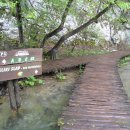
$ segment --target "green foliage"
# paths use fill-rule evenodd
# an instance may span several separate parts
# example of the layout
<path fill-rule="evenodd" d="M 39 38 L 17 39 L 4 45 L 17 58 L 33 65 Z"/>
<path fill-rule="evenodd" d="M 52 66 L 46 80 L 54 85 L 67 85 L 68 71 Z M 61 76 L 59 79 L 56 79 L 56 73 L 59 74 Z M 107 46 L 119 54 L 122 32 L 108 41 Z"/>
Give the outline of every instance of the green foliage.
<path fill-rule="evenodd" d="M 38 45 L 45 35 L 47 33 L 53 30 L 58 27 L 61 21 L 61 18 L 65 8 L 68 2 L 68 0 L 46 0 L 38 2 L 40 1 L 35 1 L 37 6 L 33 5 L 33 1 L 32 3 L 29 1 L 25 0 L 21 0 L 20 2 L 22 10 L 23 24 L 25 40 L 28 47 L 36 47 L 40 46 Z M 99 8 L 99 12 L 100 11 L 110 3 L 114 4 L 116 0 L 108 0 L 100 1 L 88 0 L 89 1 L 83 0 L 74 0 L 74 1 L 71 7 L 68 15 L 73 16 L 71 17 L 77 20 L 77 22 L 78 26 L 84 23 L 91 18 L 97 13 L 97 9 Z M 15 7 L 18 0 L 1 0 L 0 3 L 0 15 L 2 11 L 3 16 L 6 12 L 6 14 L 9 14 L 15 18 L 16 11 Z M 115 9 L 119 8 L 124 11 L 128 11 L 130 8 L 130 3 L 123 0 L 117 0 L 115 6 L 112 8 Z M 99 38 L 96 31 L 90 31 L 94 29 L 90 27 L 87 31 L 83 31 L 81 37 L 86 39 L 93 38 Z M 119 24 L 120 23 L 125 23 L 127 22 L 125 18 L 117 16 L 119 17 L 117 18 L 116 16 L 116 20 L 118 19 Z M 108 20 L 111 21 L 108 17 L 106 14 L 105 17 L 103 15 L 102 20 L 104 18 Z M 112 14 L 113 16 L 114 12 L 113 14 L 109 12 L 111 19 L 113 19 Z M 8 11 L 7 12 L 5 10 L 6 6 Z M 72 30 L 69 28 L 68 26 L 68 30 Z M 118 23 L 114 22 L 112 22 L 116 24 Z M 16 20 L 13 21 L 16 22 Z M 1 8 L 3 7 L 4 9 Z M 101 5 L 100 4 L 101 1 Z"/>
<path fill-rule="evenodd" d="M 16 4 L 17 3 L 9 0 L 3 0 L 1 1 L 0 2 L 0 7 L 7 7 L 8 6 L 10 8 L 14 8 Z"/>
<path fill-rule="evenodd" d="M 6 7 L 8 5 L 4 2 L 0 1 L 0 6 L 2 7 Z"/>
<path fill-rule="evenodd" d="M 124 66 L 128 64 L 129 61 L 130 63 L 130 56 L 127 56 L 123 58 L 119 61 L 118 66 L 119 67 L 120 67 Z"/>
<path fill-rule="evenodd" d="M 74 50 L 73 52 L 70 50 L 66 50 L 65 53 L 66 56 L 71 56 L 75 57 L 80 56 L 93 55 L 103 54 L 108 53 L 107 51 L 103 50 L 85 50 L 82 49 L 78 50 Z"/>
<path fill-rule="evenodd" d="M 114 4 L 115 2 L 115 0 L 109 0 L 109 4 L 110 3 Z"/>
<path fill-rule="evenodd" d="M 30 12 L 26 15 L 27 20 L 28 19 L 35 19 L 36 17 L 36 15 L 34 11 Z"/>
<path fill-rule="evenodd" d="M 45 84 L 45 81 L 40 79 L 35 78 L 37 77 L 32 76 L 28 77 L 26 80 L 20 81 L 19 80 L 19 85 L 23 87 L 34 87 L 36 85 L 41 85 Z"/>
<path fill-rule="evenodd" d="M 79 68 L 79 74 L 82 74 L 85 68 L 85 66 L 84 65 L 80 65 Z"/>
<path fill-rule="evenodd" d="M 65 123 L 63 118 L 59 118 L 57 122 L 57 125 L 60 127 L 64 125 Z"/>
<path fill-rule="evenodd" d="M 62 81 L 66 79 L 66 76 L 63 72 L 59 71 L 61 72 L 56 72 L 55 78 L 59 81 Z"/>
<path fill-rule="evenodd" d="M 125 11 L 130 9 L 130 3 L 128 2 L 121 1 L 117 1 L 117 5 L 122 9 Z"/>
<path fill-rule="evenodd" d="M 79 39 L 76 39 L 70 44 L 75 45 L 81 45 L 92 46 L 90 47 L 94 46 L 92 47 L 96 46 L 96 44 L 94 40 L 88 41 Z"/>
<path fill-rule="evenodd" d="M 117 17 L 115 20 L 116 24 L 119 24 L 117 23 L 122 24 L 127 23 L 128 20 L 123 16 L 119 16 L 121 17 Z"/>

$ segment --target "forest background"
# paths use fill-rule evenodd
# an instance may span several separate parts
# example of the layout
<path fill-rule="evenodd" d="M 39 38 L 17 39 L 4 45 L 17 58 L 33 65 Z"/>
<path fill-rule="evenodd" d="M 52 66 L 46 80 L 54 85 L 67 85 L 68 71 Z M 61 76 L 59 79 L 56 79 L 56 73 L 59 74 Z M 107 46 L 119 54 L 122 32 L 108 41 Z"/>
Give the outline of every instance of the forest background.
<path fill-rule="evenodd" d="M 130 2 L 127 0 L 36 0 L 38 1 L 32 0 L 1 0 L 0 5 L 0 38 L 1 50 L 5 49 L 24 48 L 29 48 L 42 47 L 45 54 L 52 56 L 54 52 L 56 52 L 64 46 L 67 50 L 66 54 L 71 53 L 77 48 L 84 50 L 89 50 L 94 49 L 99 50 L 99 49 L 107 51 L 120 50 L 128 48 L 130 39 L 129 34 L 130 36 Z M 60 50 L 59 53 L 63 53 Z"/>

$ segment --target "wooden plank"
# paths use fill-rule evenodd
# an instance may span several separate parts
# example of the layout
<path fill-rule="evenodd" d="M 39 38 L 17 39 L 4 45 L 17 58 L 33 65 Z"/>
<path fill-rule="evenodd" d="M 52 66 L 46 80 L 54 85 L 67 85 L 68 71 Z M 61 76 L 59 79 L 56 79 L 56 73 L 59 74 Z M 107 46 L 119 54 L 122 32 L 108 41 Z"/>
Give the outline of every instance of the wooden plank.
<path fill-rule="evenodd" d="M 28 49 L 19 49 L 8 51 L 0 51 L 0 65 L 6 65 L 13 64 L 22 63 L 33 62 L 38 61 L 42 61 L 42 49 L 40 48 L 30 48 Z"/>
<path fill-rule="evenodd" d="M 42 73 L 42 62 L 34 62 L 30 63 L 16 64 L 12 65 L 0 66 L 0 81 L 3 81 L 17 79 L 27 77 L 37 75 L 41 75 Z"/>

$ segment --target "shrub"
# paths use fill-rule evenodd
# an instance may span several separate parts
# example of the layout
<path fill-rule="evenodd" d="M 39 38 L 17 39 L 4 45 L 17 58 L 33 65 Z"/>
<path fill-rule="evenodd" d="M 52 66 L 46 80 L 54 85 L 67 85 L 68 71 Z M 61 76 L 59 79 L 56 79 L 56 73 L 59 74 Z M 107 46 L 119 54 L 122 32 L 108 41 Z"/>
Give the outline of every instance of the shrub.
<path fill-rule="evenodd" d="M 34 87 L 36 85 L 41 85 L 45 84 L 45 81 L 41 79 L 37 79 L 36 77 L 32 76 L 28 77 L 26 80 L 20 81 L 19 80 L 19 85 L 23 87 Z"/>

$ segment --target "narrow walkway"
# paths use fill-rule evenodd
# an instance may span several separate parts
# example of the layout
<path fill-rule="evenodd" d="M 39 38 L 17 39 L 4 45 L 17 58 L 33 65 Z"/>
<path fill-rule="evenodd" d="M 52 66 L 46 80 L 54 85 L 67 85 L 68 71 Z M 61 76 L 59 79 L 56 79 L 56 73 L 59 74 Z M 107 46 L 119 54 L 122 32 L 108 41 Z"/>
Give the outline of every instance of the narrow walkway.
<path fill-rule="evenodd" d="M 62 117 L 64 120 L 65 125 L 60 129 L 65 130 L 130 130 L 130 103 L 124 90 L 123 87 L 120 77 L 118 73 L 117 62 L 120 58 L 128 54 L 130 54 L 130 52 L 114 52 L 114 53 L 96 57 L 97 58 L 91 58 L 87 61 L 88 63 L 84 72 L 72 95 L 69 101 L 68 105 L 65 109 L 62 115 Z M 87 60 L 87 57 L 86 59 L 83 60 Z"/>
<path fill-rule="evenodd" d="M 83 57 L 73 57 L 62 59 L 53 60 L 47 61 L 43 61 L 43 73 L 55 72 L 57 70 L 62 70 L 72 68 L 78 66 L 82 64 L 87 64 L 93 59 L 97 57 L 93 56 L 83 56 L 85 57 L 81 56 Z"/>

